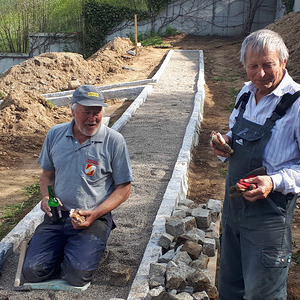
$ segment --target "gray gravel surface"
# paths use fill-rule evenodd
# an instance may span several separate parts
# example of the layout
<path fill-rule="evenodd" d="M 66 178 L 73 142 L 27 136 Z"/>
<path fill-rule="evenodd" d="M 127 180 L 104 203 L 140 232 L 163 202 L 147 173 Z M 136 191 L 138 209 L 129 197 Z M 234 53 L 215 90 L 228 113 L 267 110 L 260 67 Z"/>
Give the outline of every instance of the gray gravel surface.
<path fill-rule="evenodd" d="M 53 300 L 74 299 L 95 299 L 108 300 L 112 298 L 121 298 L 126 299 L 131 285 L 139 266 L 152 231 L 152 225 L 169 181 L 178 155 L 193 106 L 195 88 L 199 67 L 199 51 L 175 51 L 170 60 L 158 83 L 155 85 L 152 93 L 121 131 L 127 142 L 132 162 L 134 177 L 131 196 L 127 201 L 114 211 L 114 218 L 117 228 L 111 233 L 106 254 L 99 266 L 93 283 L 87 290 L 81 293 L 49 290 L 45 291 L 18 292 L 12 291 L 17 264 L 18 254 L 12 254 L 4 265 L 0 279 L 0 299 L 49 299 Z M 131 268 L 131 278 L 127 286 L 114 286 L 109 283 L 111 274 L 110 268 L 112 264 Z"/>

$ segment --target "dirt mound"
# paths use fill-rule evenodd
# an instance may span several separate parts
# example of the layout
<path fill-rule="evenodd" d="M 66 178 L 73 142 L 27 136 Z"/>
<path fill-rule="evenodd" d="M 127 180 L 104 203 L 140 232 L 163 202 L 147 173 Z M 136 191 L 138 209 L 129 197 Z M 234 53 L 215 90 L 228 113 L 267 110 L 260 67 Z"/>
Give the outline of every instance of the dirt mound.
<path fill-rule="evenodd" d="M 20 157 L 23 153 L 39 150 L 45 135 L 49 128 L 57 123 L 66 122 L 72 119 L 69 108 L 65 107 L 54 107 L 50 105 L 50 103 L 38 94 L 29 91 L 19 92 L 14 91 L 8 95 L 0 106 L 0 135 L 1 139 L 0 148 L 0 154 L 2 158 L 0 161 L 0 166 L 4 166 L 9 162 L 19 163 Z"/>
<path fill-rule="evenodd" d="M 273 23 L 267 26 L 266 28 L 274 31 L 280 34 L 284 40 L 289 50 L 290 57 L 287 66 L 288 71 L 293 77 L 294 81 L 300 82 L 300 72 L 299 67 L 300 53 L 299 48 L 300 50 L 300 12 L 291 12 Z"/>
<path fill-rule="evenodd" d="M 123 55 L 126 53 L 133 47 L 133 44 L 129 38 L 125 38 L 117 37 L 112 41 L 111 41 L 104 46 L 100 49 L 87 60 L 90 61 L 104 61 L 105 59 L 109 62 L 113 62 L 112 59 L 115 58 L 127 58 L 127 55 Z"/>
<path fill-rule="evenodd" d="M 80 84 L 85 84 L 100 85 L 103 79 L 108 77 L 112 73 L 116 73 L 121 70 L 125 63 L 130 58 L 127 52 L 133 47 L 129 38 L 116 38 L 106 45 L 90 58 L 85 60 L 82 55 L 76 53 L 62 52 L 54 52 L 44 53 L 38 56 L 29 59 L 9 69 L 0 79 L 0 91 L 6 95 L 11 91 L 32 90 L 42 94 L 58 91 L 67 90 L 70 81 L 74 80 L 78 80 Z"/>
<path fill-rule="evenodd" d="M 120 67 L 123 67 L 126 61 L 130 60 L 132 57 L 127 54 L 128 50 L 129 50 L 134 46 L 129 38 L 122 38 L 118 37 L 104 46 L 89 58 L 86 61 L 93 65 L 99 63 L 100 63 L 102 68 L 106 70 L 107 73 L 116 73 Z"/>
<path fill-rule="evenodd" d="M 24 91 L 26 92 L 12 92 L 8 95 L 0 106 L 0 133 L 7 134 L 10 136 L 18 135 L 29 135 L 39 133 L 43 134 L 59 120 L 60 123 L 63 119 L 70 120 L 70 115 L 69 108 L 63 107 L 54 107 L 44 98 L 33 92 Z"/>

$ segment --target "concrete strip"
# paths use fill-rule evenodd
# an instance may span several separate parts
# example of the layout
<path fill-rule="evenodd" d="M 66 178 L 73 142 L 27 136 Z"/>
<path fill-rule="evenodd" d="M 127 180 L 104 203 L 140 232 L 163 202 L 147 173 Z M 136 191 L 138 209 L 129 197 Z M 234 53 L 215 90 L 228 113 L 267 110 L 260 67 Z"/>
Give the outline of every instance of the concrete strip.
<path fill-rule="evenodd" d="M 129 82 L 119 83 L 111 85 L 97 86 L 96 88 L 100 91 L 105 91 L 113 89 L 119 89 L 124 87 L 135 86 L 140 86 L 154 83 L 157 81 L 152 78 L 153 79 L 147 79 Z M 52 98 L 61 97 L 73 94 L 74 90 L 66 90 L 68 91 L 49 93 L 40 95 L 46 98 Z"/>
<path fill-rule="evenodd" d="M 112 90 L 103 90 L 102 92 L 105 100 L 106 99 L 119 99 L 134 100 L 137 96 L 140 92 L 141 93 L 144 88 L 144 86 L 137 86 L 139 87 L 124 88 Z M 62 96 L 50 97 L 45 98 L 50 101 L 55 105 L 59 106 L 63 106 L 71 104 L 73 96 L 73 92 L 72 94 L 68 94 Z"/>
<path fill-rule="evenodd" d="M 204 71 L 203 52 L 199 50 L 199 75 L 197 85 L 197 90 L 194 101 L 194 108 L 188 124 L 186 130 L 181 149 L 170 181 L 168 185 L 153 225 L 152 234 L 146 248 L 144 255 L 128 296 L 127 300 L 131 300 L 142 299 L 147 296 L 149 289 L 149 272 L 150 264 L 157 262 L 161 251 L 159 251 L 160 248 L 157 243 L 157 238 L 156 232 L 160 232 L 166 217 L 171 216 L 172 213 L 179 200 L 185 198 L 187 193 L 187 180 L 188 174 L 187 169 L 189 165 L 191 157 L 191 152 L 196 144 L 201 122 L 203 119 L 204 95 Z"/>
<path fill-rule="evenodd" d="M 154 76 L 151 78 L 158 82 L 160 79 L 162 74 L 165 70 L 174 52 L 174 50 L 170 50 L 161 66 Z"/>
<path fill-rule="evenodd" d="M 100 86 L 99 89 L 100 91 L 105 90 L 116 89 L 121 87 L 134 86 L 138 86 L 152 84 L 157 82 L 157 80 L 153 78 L 149 79 L 147 79 L 134 81 L 130 82 L 119 83 L 111 85 Z"/>
<path fill-rule="evenodd" d="M 118 120 L 116 121 L 112 127 L 112 129 L 117 130 L 115 131 L 120 131 L 120 130 L 129 120 L 134 114 L 139 107 L 146 101 L 147 97 L 151 92 L 153 88 L 150 84 L 149 86 L 146 86 L 136 99 L 134 101 L 126 110 Z"/>

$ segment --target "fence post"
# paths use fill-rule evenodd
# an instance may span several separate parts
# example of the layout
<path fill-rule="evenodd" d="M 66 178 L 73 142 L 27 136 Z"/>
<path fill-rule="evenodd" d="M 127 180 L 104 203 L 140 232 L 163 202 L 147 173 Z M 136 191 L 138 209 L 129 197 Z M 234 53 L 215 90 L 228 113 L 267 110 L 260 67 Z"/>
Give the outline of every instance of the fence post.
<path fill-rule="evenodd" d="M 135 13 L 135 51 L 137 55 L 137 51 L 138 45 L 137 47 L 138 40 L 137 25 L 137 16 Z"/>

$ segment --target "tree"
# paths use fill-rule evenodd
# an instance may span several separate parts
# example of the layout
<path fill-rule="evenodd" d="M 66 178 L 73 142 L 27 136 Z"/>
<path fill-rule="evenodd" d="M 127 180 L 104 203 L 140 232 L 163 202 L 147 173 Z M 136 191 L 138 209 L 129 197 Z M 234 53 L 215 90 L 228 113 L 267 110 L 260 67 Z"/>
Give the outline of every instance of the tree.
<path fill-rule="evenodd" d="M 26 0 L 22 1 L 14 0 L 10 1 L 1 1 L 0 22 L 0 36 L 2 47 L 5 45 L 7 50 L 11 52 L 20 52 L 24 53 L 28 51 L 29 41 L 29 32 L 32 30 L 45 30 L 49 17 L 49 0 Z"/>
<path fill-rule="evenodd" d="M 22 0 L 24 1 L 16 0 L 0 0 L 0 43 L 1 51 L 5 52 L 22 53 L 27 53 L 29 50 L 29 33 L 47 33 L 52 32 L 52 33 L 76 31 L 80 26 L 81 2 L 84 0 Z M 73 14 L 69 14 L 71 10 Z"/>
<path fill-rule="evenodd" d="M 248 35 L 251 31 L 251 30 L 255 16 L 255 15 L 257 11 L 264 1 L 265 0 L 248 0 L 248 9 L 247 11 L 248 13 L 243 30 L 243 34 Z"/>

